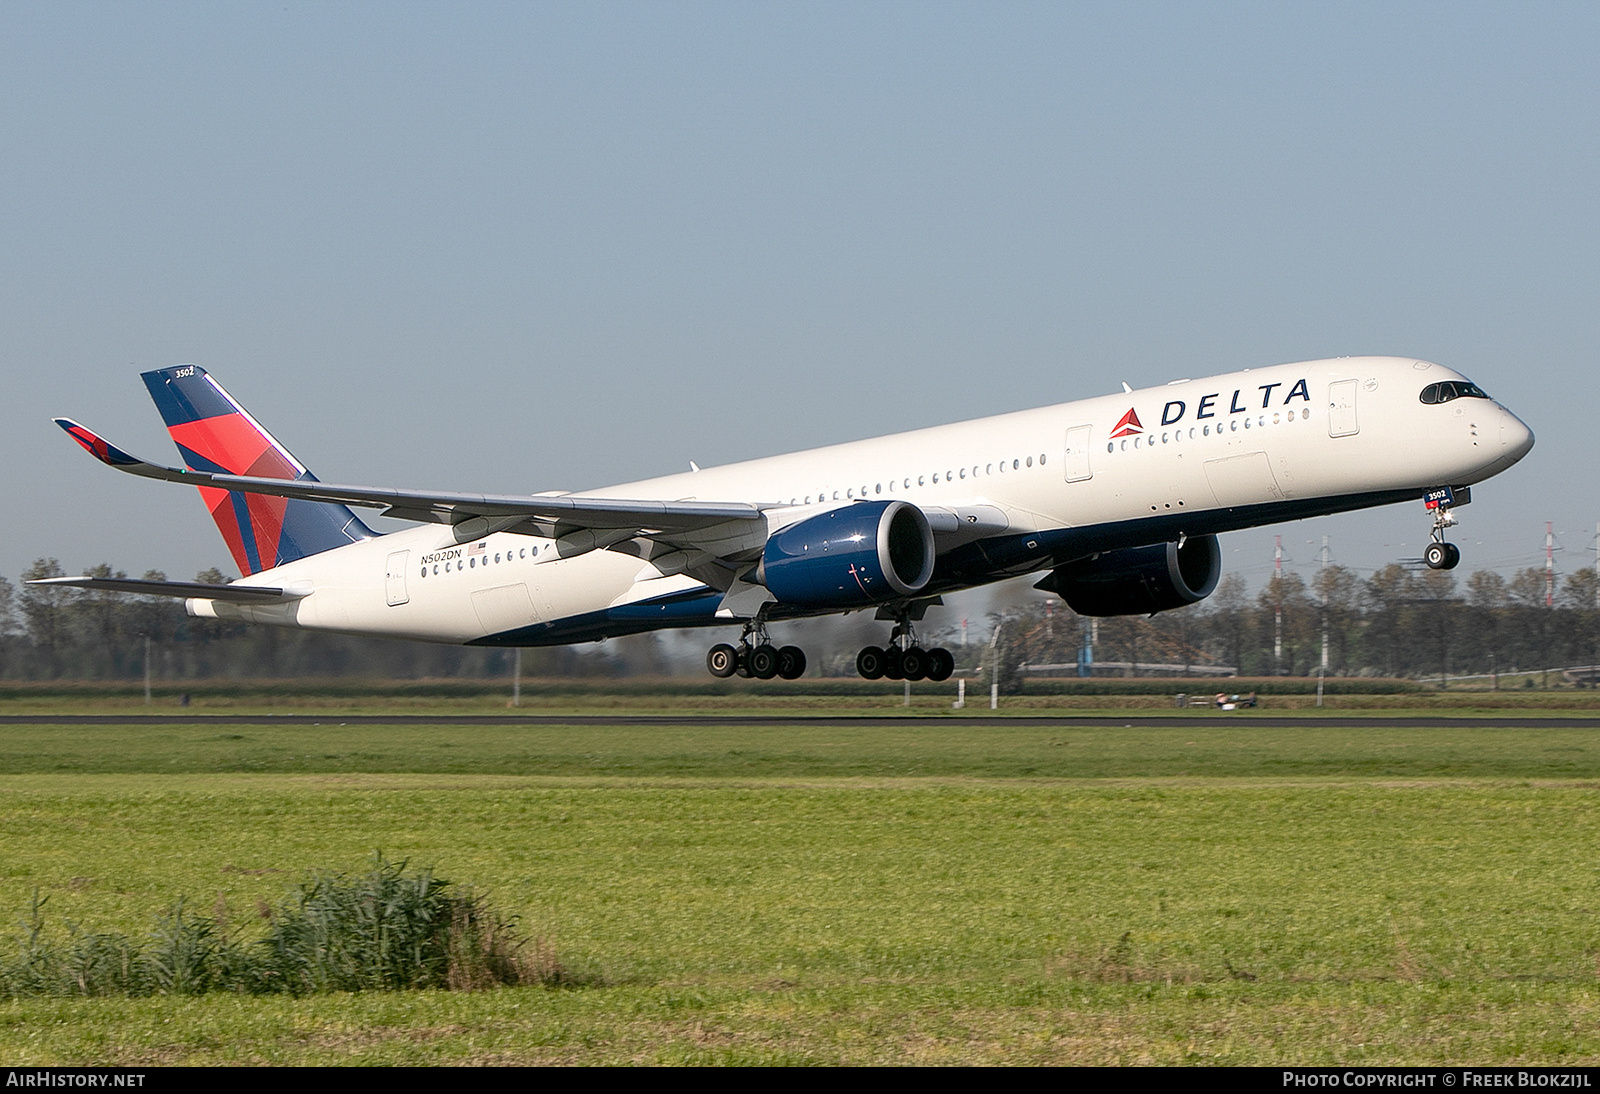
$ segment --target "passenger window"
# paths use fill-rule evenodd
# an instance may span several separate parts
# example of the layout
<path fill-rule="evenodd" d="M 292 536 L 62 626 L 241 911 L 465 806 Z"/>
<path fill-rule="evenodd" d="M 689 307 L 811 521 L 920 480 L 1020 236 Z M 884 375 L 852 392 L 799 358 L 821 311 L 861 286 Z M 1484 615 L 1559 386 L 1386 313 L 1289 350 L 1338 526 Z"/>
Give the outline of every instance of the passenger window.
<path fill-rule="evenodd" d="M 875 490 L 873 491 L 877 494 L 880 494 L 884 491 L 881 483 L 875 485 Z"/>
<path fill-rule="evenodd" d="M 427 566 L 421 568 L 420 576 L 425 579 L 428 574 Z"/>
<path fill-rule="evenodd" d="M 1031 456 L 1027 458 L 1026 463 L 1027 467 L 1032 467 L 1034 462 Z"/>
<path fill-rule="evenodd" d="M 439 572 L 439 568 L 438 564 L 433 564 L 433 572 L 436 576 Z"/>
<path fill-rule="evenodd" d="M 986 465 L 986 474 L 993 474 L 993 464 L 991 463 Z M 1110 446 L 1108 446 L 1108 451 L 1110 451 Z"/>
<path fill-rule="evenodd" d="M 1012 466 L 1013 470 L 1018 470 L 1020 467 L 1020 461 L 1014 459 L 1012 462 Z M 1135 443 L 1137 448 L 1137 437 Z"/>
<path fill-rule="evenodd" d="M 1046 460 L 1046 456 L 1042 453 L 1039 459 L 1040 466 L 1044 466 Z"/>

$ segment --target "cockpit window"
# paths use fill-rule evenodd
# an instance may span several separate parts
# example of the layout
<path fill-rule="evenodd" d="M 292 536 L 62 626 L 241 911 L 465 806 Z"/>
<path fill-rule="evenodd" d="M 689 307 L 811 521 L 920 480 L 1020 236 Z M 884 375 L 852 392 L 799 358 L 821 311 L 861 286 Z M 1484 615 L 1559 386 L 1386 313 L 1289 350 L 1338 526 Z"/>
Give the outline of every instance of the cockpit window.
<path fill-rule="evenodd" d="M 1428 385 L 1420 392 L 1419 399 L 1424 404 L 1439 404 L 1463 397 L 1488 399 L 1490 397 L 1476 385 L 1468 381 L 1445 381 Z"/>

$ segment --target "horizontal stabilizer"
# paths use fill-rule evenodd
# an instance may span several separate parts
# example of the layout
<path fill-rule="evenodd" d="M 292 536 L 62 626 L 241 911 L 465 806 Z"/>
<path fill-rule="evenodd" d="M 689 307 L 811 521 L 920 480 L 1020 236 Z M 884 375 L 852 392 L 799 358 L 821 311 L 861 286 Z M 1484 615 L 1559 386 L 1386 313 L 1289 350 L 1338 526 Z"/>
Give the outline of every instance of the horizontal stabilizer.
<path fill-rule="evenodd" d="M 27 581 L 28 585 L 53 585 L 130 594 L 163 596 L 187 599 L 206 599 L 242 603 L 260 603 L 304 598 L 311 591 L 293 591 L 280 587 L 210 584 L 194 582 L 178 582 L 115 578 L 60 577 Z"/>

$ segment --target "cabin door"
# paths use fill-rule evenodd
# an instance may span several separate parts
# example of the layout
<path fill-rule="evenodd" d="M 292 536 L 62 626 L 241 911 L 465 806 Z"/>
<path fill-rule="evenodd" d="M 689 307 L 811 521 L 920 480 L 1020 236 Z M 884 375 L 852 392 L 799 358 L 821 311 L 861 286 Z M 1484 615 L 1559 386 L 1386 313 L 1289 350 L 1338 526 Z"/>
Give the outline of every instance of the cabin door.
<path fill-rule="evenodd" d="M 1356 434 L 1359 429 L 1357 417 L 1357 380 L 1352 379 L 1335 382 L 1330 385 L 1329 408 L 1329 432 L 1331 437 L 1338 437 Z"/>
<path fill-rule="evenodd" d="M 408 568 L 409 551 L 391 552 L 387 557 L 385 584 L 387 605 L 398 606 L 408 603 L 408 596 L 406 584 L 406 572 Z"/>
<path fill-rule="evenodd" d="M 1090 438 L 1092 426 L 1084 423 L 1067 429 L 1065 451 L 1065 480 L 1069 482 L 1087 480 L 1093 476 L 1090 461 Z"/>

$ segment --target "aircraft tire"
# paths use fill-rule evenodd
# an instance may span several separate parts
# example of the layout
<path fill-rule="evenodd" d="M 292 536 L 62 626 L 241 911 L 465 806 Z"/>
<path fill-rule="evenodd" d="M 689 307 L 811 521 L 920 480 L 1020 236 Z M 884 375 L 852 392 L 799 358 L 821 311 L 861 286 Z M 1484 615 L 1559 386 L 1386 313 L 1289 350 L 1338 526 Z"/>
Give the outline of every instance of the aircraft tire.
<path fill-rule="evenodd" d="M 765 680 L 772 679 L 778 672 L 780 659 L 778 650 L 770 644 L 764 644 L 751 649 L 747 657 L 751 675 L 758 679 Z"/>
<path fill-rule="evenodd" d="M 710 648 L 706 660 L 707 669 L 715 678 L 726 678 L 732 676 L 737 669 L 737 652 L 733 646 L 725 643 L 720 643 Z"/>
<path fill-rule="evenodd" d="M 859 651 L 856 661 L 856 667 L 859 675 L 864 679 L 873 680 L 883 678 L 886 660 L 886 652 L 878 647 L 868 646 Z"/>
<path fill-rule="evenodd" d="M 1429 544 L 1424 553 L 1424 562 L 1428 568 L 1436 570 L 1449 568 L 1449 544 L 1435 542 Z"/>
<path fill-rule="evenodd" d="M 955 665 L 953 656 L 946 648 L 935 648 L 929 652 L 929 663 L 927 673 L 927 679 L 935 682 L 941 682 L 950 678 L 954 671 Z"/>
<path fill-rule="evenodd" d="M 905 679 L 914 681 L 923 679 L 928 675 L 929 661 L 929 654 L 919 647 L 914 646 L 903 651 L 900 660 L 900 665 Z"/>
<path fill-rule="evenodd" d="M 1443 569 L 1450 570 L 1455 568 L 1459 565 L 1461 558 L 1461 553 L 1459 547 L 1455 544 L 1446 542 L 1447 556 Z"/>
<path fill-rule="evenodd" d="M 898 646 L 891 646 L 885 649 L 886 658 L 885 662 L 884 677 L 891 680 L 900 680 L 904 678 L 904 672 L 902 666 L 902 652 Z"/>
<path fill-rule="evenodd" d="M 805 652 L 797 646 L 783 646 L 778 651 L 778 677 L 787 680 L 797 679 L 804 675 L 807 665 Z"/>

